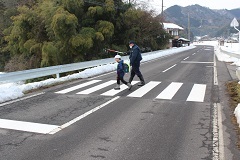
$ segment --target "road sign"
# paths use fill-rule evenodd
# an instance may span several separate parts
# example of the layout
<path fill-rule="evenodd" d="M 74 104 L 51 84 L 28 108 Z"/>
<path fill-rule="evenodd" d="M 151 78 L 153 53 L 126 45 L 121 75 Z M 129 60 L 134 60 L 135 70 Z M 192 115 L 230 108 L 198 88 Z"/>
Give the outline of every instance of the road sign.
<path fill-rule="evenodd" d="M 236 18 L 234 18 L 231 23 L 230 26 L 233 27 L 238 27 L 239 25 L 239 24 Z"/>

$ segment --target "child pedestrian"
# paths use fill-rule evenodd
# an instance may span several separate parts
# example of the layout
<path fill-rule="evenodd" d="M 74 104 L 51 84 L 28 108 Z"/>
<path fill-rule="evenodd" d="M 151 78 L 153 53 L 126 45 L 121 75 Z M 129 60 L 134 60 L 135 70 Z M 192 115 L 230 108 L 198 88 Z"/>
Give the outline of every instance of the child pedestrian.
<path fill-rule="evenodd" d="M 127 85 L 129 90 L 132 88 L 132 85 L 124 80 L 125 71 L 124 70 L 124 62 L 125 61 L 121 60 L 121 56 L 120 55 L 116 55 L 115 57 L 115 61 L 118 63 L 117 68 L 117 84 L 115 88 L 113 89 L 118 90 L 120 90 L 120 80 L 123 84 Z"/>

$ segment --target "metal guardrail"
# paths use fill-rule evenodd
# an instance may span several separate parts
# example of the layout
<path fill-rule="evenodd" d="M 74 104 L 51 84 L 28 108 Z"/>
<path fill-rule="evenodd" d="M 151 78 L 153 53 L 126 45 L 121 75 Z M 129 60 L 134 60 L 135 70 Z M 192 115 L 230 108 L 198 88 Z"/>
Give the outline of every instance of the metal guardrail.
<path fill-rule="evenodd" d="M 51 75 L 56 75 L 57 78 L 61 77 L 58 75 L 61 73 L 65 73 L 67 72 L 80 70 L 94 67 L 107 64 L 114 63 L 114 58 L 107 58 L 105 59 L 104 59 L 89 61 L 82 62 L 56 66 L 40 68 L 27 70 L 12 72 L 1 74 L 0 75 L 0 84 L 6 83 L 13 82 L 23 81 L 36 78 L 43 77 Z M 167 50 L 159 50 L 157 51 L 143 53 L 142 56 L 146 56 L 149 55 L 154 54 L 157 52 L 163 52 Z M 122 59 L 125 60 L 129 60 L 129 56 L 122 56 Z"/>
<path fill-rule="evenodd" d="M 220 46 L 220 51 L 225 54 L 230 55 L 228 56 L 239 58 L 240 60 L 240 54 L 233 53 L 222 50 Z"/>
<path fill-rule="evenodd" d="M 93 67 L 101 65 L 109 64 L 110 63 L 114 63 L 114 59 L 112 58 L 106 58 L 108 59 L 104 59 L 89 61 L 82 62 L 56 66 L 40 68 L 27 70 L 12 72 L 7 73 L 3 74 L 0 74 L 0 83 L 16 82 L 31 79 L 47 76 L 56 74 L 56 77 L 59 78 L 59 74 L 62 73 L 84 69 Z M 123 56 L 122 59 L 128 59 L 128 56 Z"/>
<path fill-rule="evenodd" d="M 240 54 L 233 53 L 222 50 L 220 46 L 219 49 L 220 47 L 220 52 L 221 52 L 230 56 L 233 57 L 240 59 Z M 236 70 L 236 75 L 239 81 L 240 79 L 240 67 L 237 67 Z"/>

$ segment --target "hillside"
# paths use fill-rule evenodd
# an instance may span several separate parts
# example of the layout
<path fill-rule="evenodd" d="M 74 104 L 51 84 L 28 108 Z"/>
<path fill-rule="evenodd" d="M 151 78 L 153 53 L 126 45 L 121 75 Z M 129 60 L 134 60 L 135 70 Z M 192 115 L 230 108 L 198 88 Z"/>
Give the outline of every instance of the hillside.
<path fill-rule="evenodd" d="M 240 19 L 240 8 L 236 9 L 230 10 L 228 11 L 237 18 Z"/>
<path fill-rule="evenodd" d="M 228 36 L 228 35 L 231 30 L 229 26 L 233 18 L 235 17 L 240 20 L 240 8 L 238 9 L 228 10 L 224 9 L 220 10 L 214 10 L 198 5 L 193 5 L 185 7 L 181 7 L 181 6 L 176 5 L 169 8 L 164 11 L 165 15 L 165 20 L 168 22 L 172 22 L 177 24 L 185 28 L 187 28 L 188 24 L 188 15 L 189 13 L 190 20 L 191 32 L 196 36 L 210 35 L 210 36 Z M 223 34 L 221 35 L 221 31 Z"/>

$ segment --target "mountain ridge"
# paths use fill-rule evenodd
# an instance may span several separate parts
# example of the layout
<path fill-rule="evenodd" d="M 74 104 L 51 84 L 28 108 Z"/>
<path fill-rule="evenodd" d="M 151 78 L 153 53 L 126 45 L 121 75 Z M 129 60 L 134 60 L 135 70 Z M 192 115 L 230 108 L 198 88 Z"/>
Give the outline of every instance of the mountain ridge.
<path fill-rule="evenodd" d="M 191 31 L 195 36 L 199 36 L 208 35 L 213 37 L 220 36 L 224 37 L 228 36 L 229 33 L 234 32 L 234 29 L 230 27 L 230 23 L 235 16 L 238 19 L 240 19 L 240 8 L 232 9 L 233 10 L 221 9 L 212 9 L 195 4 L 196 5 L 192 5 L 184 7 L 177 5 L 167 8 L 164 12 L 165 21 L 175 23 L 183 27 L 183 28 L 187 28 L 188 24 L 188 13 L 189 15 Z M 221 35 L 221 32 L 218 31 L 223 31 Z"/>

